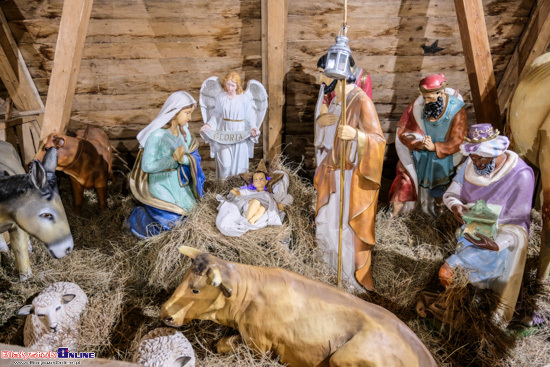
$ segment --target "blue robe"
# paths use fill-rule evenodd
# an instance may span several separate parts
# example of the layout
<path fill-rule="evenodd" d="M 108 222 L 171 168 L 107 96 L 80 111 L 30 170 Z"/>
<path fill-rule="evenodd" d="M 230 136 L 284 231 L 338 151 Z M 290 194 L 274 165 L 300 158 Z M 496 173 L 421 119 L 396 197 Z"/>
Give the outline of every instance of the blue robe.
<path fill-rule="evenodd" d="M 441 192 L 433 196 L 442 196 L 445 190 L 445 186 L 449 184 L 454 173 L 453 154 L 440 159 L 435 151 L 422 150 L 418 150 L 412 152 L 414 162 L 418 177 L 418 182 L 419 186 L 432 190 L 439 188 Z M 423 116 L 422 117 L 425 128 L 425 135 L 430 136 L 433 142 L 444 142 L 454 116 L 464 106 L 464 102 L 454 96 L 450 95 L 447 107 L 442 117 L 438 120 L 433 122 L 428 120 Z"/>

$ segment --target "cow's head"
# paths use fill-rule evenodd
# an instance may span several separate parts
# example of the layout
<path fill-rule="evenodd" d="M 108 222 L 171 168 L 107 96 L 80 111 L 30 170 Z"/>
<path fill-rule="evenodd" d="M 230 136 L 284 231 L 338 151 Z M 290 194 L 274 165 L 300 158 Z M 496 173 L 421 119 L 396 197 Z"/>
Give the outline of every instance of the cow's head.
<path fill-rule="evenodd" d="M 186 246 L 182 246 L 178 249 L 181 253 L 193 259 L 193 263 L 184 275 L 184 279 L 171 297 L 161 308 L 161 319 L 169 326 L 177 327 L 188 323 L 194 319 L 209 320 L 216 321 L 215 316 L 216 312 L 224 307 L 228 298 L 232 296 L 232 288 L 230 278 L 232 265 L 209 254 L 200 252 L 199 250 Z"/>
<path fill-rule="evenodd" d="M 78 139 L 58 132 L 51 132 L 48 136 L 42 143 L 38 152 L 34 158 L 42 161 L 46 151 L 50 148 L 55 147 L 58 152 L 58 168 L 67 166 L 71 164 L 74 160 L 78 152 Z"/>

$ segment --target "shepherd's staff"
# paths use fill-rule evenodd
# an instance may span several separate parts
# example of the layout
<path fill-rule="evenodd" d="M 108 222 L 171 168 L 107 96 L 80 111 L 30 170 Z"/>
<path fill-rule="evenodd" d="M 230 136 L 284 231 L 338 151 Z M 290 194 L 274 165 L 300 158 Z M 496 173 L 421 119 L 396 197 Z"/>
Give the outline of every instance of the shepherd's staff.
<path fill-rule="evenodd" d="M 345 155 L 346 141 L 340 138 L 340 197 L 339 229 L 338 256 L 337 282 L 338 288 L 341 288 L 342 274 L 342 261 L 343 233 L 344 201 L 345 170 Z M 342 80 L 341 99 L 342 106 L 341 111 L 341 117 L 340 126 L 346 126 L 346 111 L 347 107 L 346 94 L 346 90 L 347 76 Z M 347 0 L 344 0 L 344 13 L 343 24 L 344 36 L 347 36 Z"/>
<path fill-rule="evenodd" d="M 339 288 L 341 287 L 342 269 L 342 251 L 343 243 L 342 245 L 343 237 L 344 201 L 345 169 L 345 159 L 346 141 L 340 137 L 340 202 L 339 225 L 338 259 L 337 282 Z M 346 80 L 345 77 L 342 81 L 341 101 L 342 105 L 340 126 L 346 126 L 346 111 L 347 107 L 346 102 Z"/>

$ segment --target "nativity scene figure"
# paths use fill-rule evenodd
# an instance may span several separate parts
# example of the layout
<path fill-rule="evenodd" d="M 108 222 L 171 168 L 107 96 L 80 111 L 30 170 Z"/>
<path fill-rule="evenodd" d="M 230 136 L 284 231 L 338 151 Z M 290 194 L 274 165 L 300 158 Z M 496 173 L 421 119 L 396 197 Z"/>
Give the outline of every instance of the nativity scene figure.
<path fill-rule="evenodd" d="M 238 237 L 251 230 L 256 230 L 270 226 L 281 226 L 285 217 L 285 208 L 293 203 L 293 197 L 288 193 L 289 187 L 289 178 L 286 172 L 278 170 L 271 172 L 267 169 L 264 161 L 262 159 L 254 171 L 241 174 L 241 178 L 246 182 L 246 186 L 232 189 L 226 198 L 218 194 L 217 198 L 219 202 L 216 224 L 221 233 L 227 236 Z"/>
<path fill-rule="evenodd" d="M 462 96 L 455 90 L 447 87 L 447 80 L 443 74 L 432 74 L 421 80 L 419 84 L 421 95 L 407 107 L 398 124 L 396 141 L 395 145 L 399 158 L 396 173 L 390 192 L 390 200 L 393 204 L 393 215 L 403 214 L 413 209 L 417 203 L 421 205 L 423 212 L 434 216 L 443 210 L 442 198 L 455 173 L 455 167 L 462 161 L 463 157 L 459 151 L 459 147 L 467 133 L 467 117 L 465 105 Z"/>
<path fill-rule="evenodd" d="M 373 102 L 362 89 L 355 85 L 356 77 L 351 71 L 346 77 L 345 100 L 347 108 L 346 121 L 336 128 L 331 149 L 326 152 L 322 161 L 317 168 L 314 179 L 314 184 L 317 191 L 316 220 L 316 236 L 325 254 L 325 261 L 337 270 L 340 220 L 340 160 L 342 143 L 345 150 L 345 166 L 343 216 L 343 245 L 342 258 L 343 278 L 359 289 L 363 287 L 368 290 L 374 290 L 371 263 L 371 249 L 375 244 L 374 228 L 386 141 Z M 343 94 L 344 84 L 342 79 L 337 84 L 337 96 Z"/>
<path fill-rule="evenodd" d="M 178 91 L 169 96 L 156 118 L 138 134 L 137 138 L 140 144 L 140 150 L 130 176 L 130 187 L 134 196 L 144 205 L 135 208 L 128 219 L 127 223 L 133 234 L 141 238 L 145 238 L 156 235 L 163 231 L 169 230 L 180 220 L 187 215 L 202 197 L 205 177 L 201 167 L 201 158 L 198 152 L 199 142 L 189 130 L 188 123 L 197 102 L 185 91 Z"/>
<path fill-rule="evenodd" d="M 449 286 L 452 282 L 456 266 L 467 270 L 470 282 L 478 288 L 491 289 L 500 296 L 500 305 L 496 315 L 506 322 L 511 320 L 519 294 L 526 261 L 531 209 L 535 181 L 532 169 L 513 151 L 507 150 L 510 142 L 506 136 L 499 135 L 499 131 L 494 129 L 491 124 L 479 124 L 471 126 L 467 139 L 460 147 L 461 152 L 469 158 L 459 169 L 450 186 L 443 196 L 444 203 L 453 214 L 462 227 L 457 239 L 458 246 L 454 254 L 447 259 L 439 271 L 439 277 L 443 286 Z"/>
<path fill-rule="evenodd" d="M 222 82 L 215 76 L 209 78 L 202 84 L 200 92 L 200 104 L 204 126 L 200 129 L 200 134 L 210 146 L 211 157 L 216 160 L 216 178 L 221 179 L 249 171 L 249 159 L 254 158 L 254 145 L 258 142 L 261 127 L 267 108 L 267 93 L 263 85 L 255 80 L 250 80 L 245 91 L 242 86 L 241 77 L 236 71 L 231 71 L 225 77 Z"/>

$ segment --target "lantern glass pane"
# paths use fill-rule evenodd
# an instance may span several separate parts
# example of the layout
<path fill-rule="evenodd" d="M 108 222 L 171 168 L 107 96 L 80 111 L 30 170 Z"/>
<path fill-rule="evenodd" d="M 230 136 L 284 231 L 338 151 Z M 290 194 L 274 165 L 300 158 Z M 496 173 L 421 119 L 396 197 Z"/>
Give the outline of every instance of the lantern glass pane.
<path fill-rule="evenodd" d="M 328 54 L 328 57 L 326 69 L 334 69 L 336 65 L 336 62 L 338 54 L 333 52 Z"/>
<path fill-rule="evenodd" d="M 348 56 L 349 55 L 340 53 L 339 55 L 338 70 L 343 71 L 341 72 L 345 71 L 345 70 L 347 63 Z"/>

